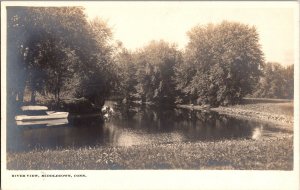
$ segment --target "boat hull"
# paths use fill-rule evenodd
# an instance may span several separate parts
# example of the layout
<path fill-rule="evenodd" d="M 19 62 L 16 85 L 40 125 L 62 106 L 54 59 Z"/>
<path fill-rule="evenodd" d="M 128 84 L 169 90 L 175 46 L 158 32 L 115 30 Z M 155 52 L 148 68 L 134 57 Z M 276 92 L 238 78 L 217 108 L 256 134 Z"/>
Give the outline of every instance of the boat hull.
<path fill-rule="evenodd" d="M 68 119 L 66 118 L 62 118 L 64 119 L 59 119 L 43 120 L 31 120 L 25 121 L 27 120 L 23 121 L 16 121 L 16 124 L 19 126 L 26 126 L 39 125 L 54 126 L 68 124 Z"/>
<path fill-rule="evenodd" d="M 56 119 L 60 119 L 67 118 L 69 114 L 68 112 L 56 112 L 46 115 L 39 115 L 35 116 L 27 115 L 19 115 L 15 117 L 15 120 L 18 121 L 22 121 L 39 120 L 43 120 Z"/>

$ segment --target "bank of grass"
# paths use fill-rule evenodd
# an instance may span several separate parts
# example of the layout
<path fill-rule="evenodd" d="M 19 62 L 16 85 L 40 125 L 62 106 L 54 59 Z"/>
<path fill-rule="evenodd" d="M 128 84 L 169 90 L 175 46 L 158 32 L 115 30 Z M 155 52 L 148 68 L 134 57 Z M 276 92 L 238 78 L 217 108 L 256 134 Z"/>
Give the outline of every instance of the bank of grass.
<path fill-rule="evenodd" d="M 168 144 L 163 144 L 123 147 L 102 147 L 74 149 L 52 150 L 34 151 L 23 153 L 8 153 L 7 158 L 7 163 L 8 169 L 17 170 L 45 170 L 49 169 L 62 170 L 77 170 L 118 169 L 215 169 L 260 170 L 293 170 L 293 138 L 291 134 L 284 134 L 286 135 L 276 136 L 254 140 L 245 139 L 241 140 L 228 140 L 213 142 L 178 143 Z"/>
<path fill-rule="evenodd" d="M 250 98 L 244 100 L 241 104 L 224 107 L 222 106 L 214 108 L 204 108 L 203 106 L 191 105 L 178 105 L 178 107 L 182 108 L 198 110 L 210 110 L 215 111 L 219 113 L 233 116 L 239 118 L 254 120 L 270 122 L 271 123 L 279 124 L 280 127 L 284 126 L 292 130 L 292 128 L 294 121 L 293 111 L 294 109 L 294 102 L 291 100 L 269 99 L 258 99 Z"/>

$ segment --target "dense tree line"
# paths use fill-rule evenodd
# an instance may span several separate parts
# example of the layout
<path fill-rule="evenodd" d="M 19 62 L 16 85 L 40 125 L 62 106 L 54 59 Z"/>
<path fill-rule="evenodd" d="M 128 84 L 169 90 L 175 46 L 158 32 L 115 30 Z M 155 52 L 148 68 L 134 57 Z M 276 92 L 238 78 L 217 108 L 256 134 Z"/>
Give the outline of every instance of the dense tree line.
<path fill-rule="evenodd" d="M 114 84 L 114 77 L 112 57 L 113 49 L 110 44 L 112 37 L 111 31 L 103 21 L 96 19 L 91 22 L 87 21 L 83 8 L 75 7 L 51 8 L 7 7 L 8 18 L 8 30 L 7 28 L 8 44 L 7 68 L 8 74 L 8 98 L 12 100 L 23 100 L 24 92 L 26 85 L 31 90 L 31 101 L 34 102 L 36 92 L 45 93 L 53 93 L 58 102 L 63 88 L 65 92 L 72 91 L 77 96 L 84 97 L 96 104 L 103 105 L 105 98 L 109 96 L 110 90 Z"/>
<path fill-rule="evenodd" d="M 264 61 L 262 52 L 259 43 L 258 35 L 255 28 L 243 24 L 231 22 L 223 22 L 216 25 L 211 24 L 205 25 L 200 25 L 193 28 L 188 32 L 189 42 L 184 52 L 180 51 L 174 46 L 162 41 L 156 42 L 152 42 L 142 49 L 132 53 L 126 52 L 119 53 L 123 58 L 124 69 L 119 69 L 125 72 L 121 81 L 126 87 L 126 97 L 131 94 L 131 99 L 137 99 L 143 102 L 166 103 L 189 103 L 215 106 L 233 104 L 240 102 L 242 98 L 251 93 L 256 86 L 262 73 L 262 69 Z M 131 82 L 124 82 L 130 80 Z"/>
<path fill-rule="evenodd" d="M 30 89 L 32 102 L 34 102 L 36 91 L 43 95 L 48 93 L 53 94 L 58 103 L 62 93 L 66 94 L 70 97 L 84 97 L 92 103 L 101 107 L 106 99 L 112 94 L 121 97 L 124 102 L 139 101 L 143 103 L 163 104 L 188 103 L 216 106 L 239 103 L 247 94 L 257 97 L 282 98 L 293 98 L 293 66 L 285 68 L 276 63 L 264 63 L 263 53 L 259 44 L 259 37 L 255 28 L 244 24 L 233 22 L 223 22 L 219 24 L 197 25 L 188 32 L 189 42 L 184 51 L 179 51 L 176 45 L 163 41 L 152 41 L 144 47 L 135 51 L 129 51 L 119 42 L 114 42 L 112 32 L 105 22 L 98 18 L 88 22 L 83 8 L 77 7 L 49 8 L 8 7 L 8 27 L 7 31 L 8 41 L 7 57 L 8 85 L 8 97 L 10 101 L 23 101 L 24 91 L 26 87 Z"/>
<path fill-rule="evenodd" d="M 143 103 L 168 104 L 173 104 L 179 92 L 176 88 L 176 83 L 174 79 L 175 75 L 175 66 L 183 61 L 182 58 L 182 54 L 174 44 L 170 44 L 162 40 L 160 41 L 152 41 L 143 48 L 133 52 L 128 52 L 125 48 L 118 54 L 116 63 L 119 68 L 119 80 L 120 82 L 119 89 L 125 101 L 139 100 Z"/>
<path fill-rule="evenodd" d="M 284 67 L 278 63 L 274 63 L 270 62 L 272 63 L 265 63 L 263 66 L 263 70 L 262 68 L 263 73 L 252 95 L 253 97 L 264 98 L 273 98 L 292 99 L 294 96 L 294 65 L 290 65 L 286 67 Z"/>

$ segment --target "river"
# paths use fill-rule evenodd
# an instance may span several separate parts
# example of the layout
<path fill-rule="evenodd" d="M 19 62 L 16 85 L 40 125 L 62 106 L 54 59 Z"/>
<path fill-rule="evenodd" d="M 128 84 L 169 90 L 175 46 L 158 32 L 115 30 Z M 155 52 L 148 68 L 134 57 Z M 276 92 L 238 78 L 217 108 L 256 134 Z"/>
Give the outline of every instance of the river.
<path fill-rule="evenodd" d="M 201 111 L 173 108 L 157 108 L 149 106 L 131 105 L 123 105 L 108 100 L 105 104 L 113 109 L 112 113 L 108 115 L 105 121 L 96 116 L 85 117 L 77 119 L 71 115 L 66 122 L 56 123 L 53 120 L 53 125 L 46 124 L 34 125 L 20 126 L 12 122 L 7 125 L 7 150 L 11 152 L 20 152 L 43 149 L 59 149 L 72 148 L 78 149 L 84 147 L 113 146 L 128 146 L 154 144 L 205 141 L 219 141 L 227 139 L 250 139 L 254 140 L 277 133 L 280 129 L 275 128 L 272 124 L 240 119 L 224 115 L 219 114 L 215 112 Z"/>

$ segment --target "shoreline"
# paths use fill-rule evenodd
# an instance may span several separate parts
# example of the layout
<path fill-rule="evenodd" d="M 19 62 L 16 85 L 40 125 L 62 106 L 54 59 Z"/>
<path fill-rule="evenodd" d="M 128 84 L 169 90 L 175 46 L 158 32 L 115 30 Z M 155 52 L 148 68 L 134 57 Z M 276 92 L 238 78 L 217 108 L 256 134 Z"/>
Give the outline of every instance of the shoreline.
<path fill-rule="evenodd" d="M 266 104 L 273 104 L 274 108 L 276 106 L 281 106 L 275 103 L 258 103 L 256 104 L 241 104 L 232 106 L 224 107 L 222 106 L 214 108 L 210 108 L 198 105 L 192 105 L 180 104 L 175 107 L 179 108 L 192 110 L 203 111 L 212 111 L 231 116 L 243 119 L 253 120 L 265 122 L 269 122 L 280 125 L 289 126 L 293 126 L 294 122 L 294 117 L 292 114 L 278 113 L 273 113 L 269 110 L 265 110 Z M 255 109 L 253 108 L 255 105 Z M 292 103 L 287 103 L 290 104 Z"/>

